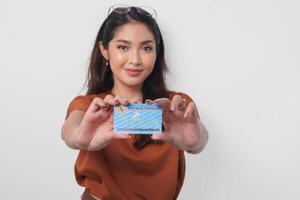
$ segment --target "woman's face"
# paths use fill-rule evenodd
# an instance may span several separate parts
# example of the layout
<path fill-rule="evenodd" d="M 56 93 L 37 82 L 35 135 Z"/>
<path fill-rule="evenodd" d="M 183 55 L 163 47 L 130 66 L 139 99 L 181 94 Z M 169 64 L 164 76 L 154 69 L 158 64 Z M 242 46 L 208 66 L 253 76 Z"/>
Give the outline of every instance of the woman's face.
<path fill-rule="evenodd" d="M 100 47 L 102 55 L 109 61 L 110 67 L 112 71 L 114 79 L 114 86 L 123 86 L 136 87 L 141 88 L 145 79 L 150 75 L 154 67 L 155 62 L 156 58 L 156 46 L 154 37 L 152 33 L 144 24 L 137 22 L 130 22 L 119 27 L 116 31 L 113 38 L 108 45 L 108 49 L 104 49 L 102 43 L 100 43 Z"/>

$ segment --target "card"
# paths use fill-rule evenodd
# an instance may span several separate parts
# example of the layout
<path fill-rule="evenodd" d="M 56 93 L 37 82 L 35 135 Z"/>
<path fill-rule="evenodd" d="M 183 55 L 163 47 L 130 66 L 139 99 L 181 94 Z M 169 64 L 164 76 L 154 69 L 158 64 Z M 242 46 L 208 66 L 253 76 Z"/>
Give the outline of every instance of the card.
<path fill-rule="evenodd" d="M 116 133 L 140 134 L 157 134 L 162 132 L 162 110 L 161 106 L 157 105 L 148 104 L 134 103 L 135 104 L 130 104 L 126 106 L 122 105 L 114 106 L 114 127 L 113 132 Z"/>

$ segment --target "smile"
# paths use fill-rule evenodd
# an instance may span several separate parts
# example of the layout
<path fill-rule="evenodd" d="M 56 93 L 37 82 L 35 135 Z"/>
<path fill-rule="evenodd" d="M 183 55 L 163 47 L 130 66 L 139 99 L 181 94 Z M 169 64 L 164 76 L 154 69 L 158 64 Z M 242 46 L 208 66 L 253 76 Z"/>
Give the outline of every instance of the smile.
<path fill-rule="evenodd" d="M 144 70 L 132 69 L 126 69 L 128 75 L 135 77 L 135 76 L 139 76 L 142 72 Z"/>

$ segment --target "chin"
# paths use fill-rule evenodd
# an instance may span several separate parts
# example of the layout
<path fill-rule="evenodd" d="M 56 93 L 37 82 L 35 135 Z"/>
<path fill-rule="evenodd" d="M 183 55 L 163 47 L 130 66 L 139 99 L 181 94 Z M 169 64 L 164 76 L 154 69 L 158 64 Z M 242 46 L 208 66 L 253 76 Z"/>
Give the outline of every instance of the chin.
<path fill-rule="evenodd" d="M 128 82 L 125 84 L 131 87 L 139 87 L 144 84 L 143 83 L 143 82 Z"/>
<path fill-rule="evenodd" d="M 133 87 L 137 87 L 143 85 L 144 79 L 141 79 L 139 78 L 135 80 L 125 80 L 124 83 L 129 86 Z"/>

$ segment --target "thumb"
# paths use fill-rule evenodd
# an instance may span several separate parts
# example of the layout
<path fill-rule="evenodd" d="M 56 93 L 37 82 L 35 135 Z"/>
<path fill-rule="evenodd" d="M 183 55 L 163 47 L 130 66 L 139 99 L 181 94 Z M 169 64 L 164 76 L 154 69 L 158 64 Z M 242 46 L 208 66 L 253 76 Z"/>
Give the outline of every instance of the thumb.
<path fill-rule="evenodd" d="M 154 134 L 150 137 L 154 140 L 161 140 L 165 141 L 170 142 L 172 141 L 172 137 L 168 134 L 164 133 L 159 133 L 161 134 Z"/>
<path fill-rule="evenodd" d="M 113 133 L 113 139 L 129 139 L 130 137 L 130 135 L 128 134 L 118 134 L 120 133 L 117 134 Z"/>

